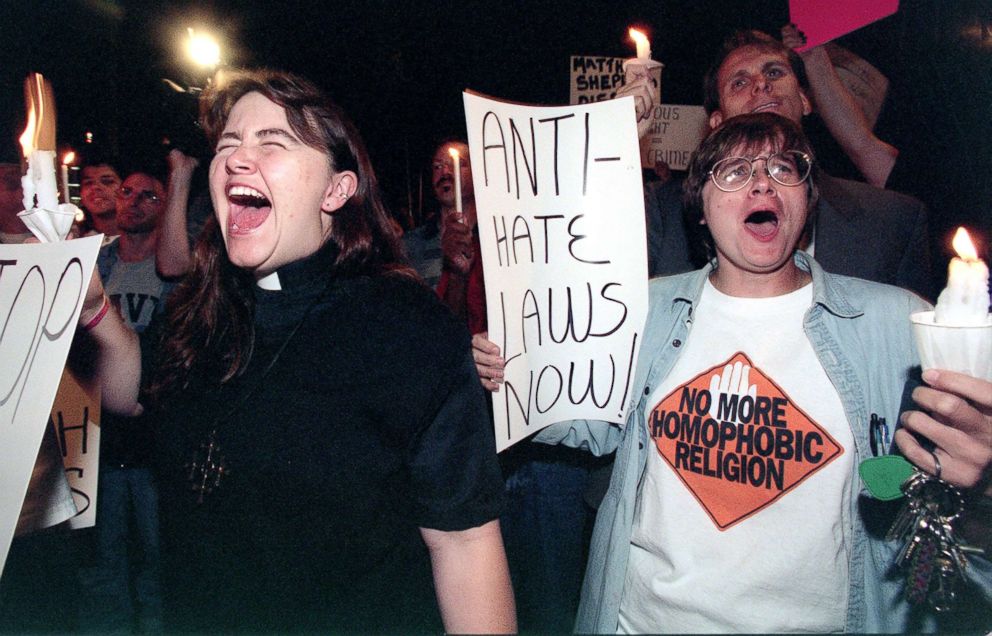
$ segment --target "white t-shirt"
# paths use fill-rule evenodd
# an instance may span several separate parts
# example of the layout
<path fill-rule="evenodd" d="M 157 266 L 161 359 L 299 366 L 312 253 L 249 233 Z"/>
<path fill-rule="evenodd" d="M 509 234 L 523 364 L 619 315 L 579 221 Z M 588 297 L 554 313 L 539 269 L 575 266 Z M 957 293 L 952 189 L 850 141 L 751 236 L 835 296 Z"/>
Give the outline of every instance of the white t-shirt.
<path fill-rule="evenodd" d="M 850 509 L 853 437 L 840 400 L 803 331 L 802 320 L 812 301 L 812 285 L 774 298 L 735 298 L 721 293 L 707 281 L 684 350 L 672 371 L 650 397 L 646 420 L 652 447 L 638 494 L 627 575 L 620 610 L 619 632 L 826 632 L 843 630 L 847 611 L 851 526 Z"/>

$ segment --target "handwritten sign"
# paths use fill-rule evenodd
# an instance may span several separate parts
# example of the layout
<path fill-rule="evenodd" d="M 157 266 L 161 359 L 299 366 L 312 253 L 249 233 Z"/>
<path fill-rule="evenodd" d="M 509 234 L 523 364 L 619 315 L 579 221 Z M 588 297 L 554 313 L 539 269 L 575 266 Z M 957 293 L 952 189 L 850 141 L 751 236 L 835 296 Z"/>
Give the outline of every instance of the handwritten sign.
<path fill-rule="evenodd" d="M 708 118 L 702 106 L 659 104 L 653 108 L 651 128 L 641 140 L 641 154 L 642 164 L 646 167 L 652 167 L 658 162 L 664 162 L 672 169 L 687 171 L 690 157 L 709 130 Z"/>
<path fill-rule="evenodd" d="M 598 102 L 614 98 L 616 92 L 624 83 L 623 63 L 626 58 L 598 56 L 570 56 L 570 96 L 569 103 L 574 105 Z"/>
<path fill-rule="evenodd" d="M 81 379 L 67 367 L 64 371 L 52 409 L 49 422 L 54 429 L 61 452 L 66 475 L 78 513 L 68 522 L 72 530 L 95 526 L 100 446 L 100 391 L 97 383 Z"/>
<path fill-rule="evenodd" d="M 806 46 L 798 50 L 805 50 L 838 38 L 895 13 L 898 9 L 898 0 L 789 0 L 789 18 L 807 38 Z"/>
<path fill-rule="evenodd" d="M 79 312 L 102 239 L 100 235 L 72 241 L 46 244 L 0 245 L 0 361 L 0 461 L 0 556 L 0 567 L 5 562 L 44 429 L 48 425 L 50 412 L 71 342 L 74 336 Z"/>
<path fill-rule="evenodd" d="M 485 277 L 490 339 L 500 346 L 506 362 L 503 389 L 493 396 L 497 447 L 500 451 L 554 422 L 577 418 L 622 422 L 625 416 L 631 382 L 647 308 L 647 272 L 645 226 L 640 161 L 632 97 L 591 104 L 562 107 L 537 107 L 506 103 L 465 92 L 464 100 Z"/>

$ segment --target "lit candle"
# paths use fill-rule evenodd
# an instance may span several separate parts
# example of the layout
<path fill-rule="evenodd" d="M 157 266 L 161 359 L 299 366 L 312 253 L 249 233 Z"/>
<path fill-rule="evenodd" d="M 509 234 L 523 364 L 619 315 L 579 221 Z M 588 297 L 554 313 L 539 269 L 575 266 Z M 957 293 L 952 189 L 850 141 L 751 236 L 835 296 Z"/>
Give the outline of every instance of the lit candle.
<path fill-rule="evenodd" d="M 54 96 L 50 85 L 39 73 L 32 73 L 25 81 L 25 97 L 28 114 L 27 126 L 19 139 L 24 155 L 28 162 L 28 170 L 22 181 L 24 193 L 22 201 L 26 211 L 35 207 L 35 196 L 38 208 L 53 211 L 58 209 L 58 197 L 55 170 L 55 115 Z"/>
<path fill-rule="evenodd" d="M 636 57 L 641 60 L 649 60 L 651 57 L 651 53 L 650 42 L 645 34 L 634 28 L 629 28 L 629 35 L 636 45 Z"/>
<path fill-rule="evenodd" d="M 51 211 L 58 210 L 58 191 L 55 167 L 55 152 L 47 150 L 36 150 L 32 152 L 30 161 L 36 186 L 37 206 L 42 209 Z"/>
<path fill-rule="evenodd" d="M 19 139 L 23 155 L 27 163 L 27 170 L 25 175 L 21 179 L 23 195 L 22 200 L 23 210 L 29 210 L 35 207 L 35 187 L 31 162 L 31 158 L 33 151 L 33 143 L 34 131 L 36 126 L 34 109 L 29 107 L 27 124 L 24 132 Z"/>
<path fill-rule="evenodd" d="M 989 269 L 985 262 L 979 259 L 975 248 L 967 232 L 963 227 L 959 227 L 953 239 L 952 244 L 958 256 L 952 259 L 949 265 L 947 287 L 940 293 L 935 309 L 934 320 L 936 324 L 942 324 L 959 326 L 982 325 L 988 321 L 989 297 Z"/>
<path fill-rule="evenodd" d="M 463 211 L 461 191 L 460 164 L 460 156 L 458 150 L 453 147 L 449 148 L 449 152 L 453 160 L 454 183 L 455 193 L 455 209 L 458 214 L 461 215 Z M 458 220 L 462 220 L 460 216 Z"/>
<path fill-rule="evenodd" d="M 62 163 L 60 167 L 60 182 L 62 198 L 63 203 L 70 203 L 69 176 L 69 165 L 74 161 L 74 152 L 70 151 L 64 155 Z"/>

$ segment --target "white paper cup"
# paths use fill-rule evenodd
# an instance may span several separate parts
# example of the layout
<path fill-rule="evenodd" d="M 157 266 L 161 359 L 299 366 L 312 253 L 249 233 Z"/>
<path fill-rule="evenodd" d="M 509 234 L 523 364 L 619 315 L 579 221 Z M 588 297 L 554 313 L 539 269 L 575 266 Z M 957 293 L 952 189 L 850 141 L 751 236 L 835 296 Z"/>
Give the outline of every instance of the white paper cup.
<path fill-rule="evenodd" d="M 974 326 L 961 326 L 934 324 L 934 311 L 916 312 L 910 316 L 914 334 L 923 369 L 942 369 L 963 373 L 992 382 L 992 316 L 987 317 L 985 324 Z"/>

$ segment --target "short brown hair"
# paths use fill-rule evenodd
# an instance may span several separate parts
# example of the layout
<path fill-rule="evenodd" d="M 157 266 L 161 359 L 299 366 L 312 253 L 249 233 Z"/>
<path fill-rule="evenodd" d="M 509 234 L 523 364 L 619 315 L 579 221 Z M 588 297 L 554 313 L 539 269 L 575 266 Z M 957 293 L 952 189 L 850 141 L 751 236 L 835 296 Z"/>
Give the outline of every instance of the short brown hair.
<path fill-rule="evenodd" d="M 798 124 L 778 114 L 767 112 L 740 115 L 726 120 L 703 141 L 690 160 L 688 174 L 683 184 L 683 204 L 686 226 L 691 238 L 702 243 L 708 258 L 715 256 L 712 236 L 706 226 L 700 224 L 704 214 L 702 192 L 709 178 L 709 174 L 716 162 L 742 150 L 746 153 L 757 151 L 769 143 L 778 151 L 798 151 L 808 155 L 813 168 L 806 182 L 808 190 L 807 217 L 807 231 L 813 224 L 813 214 L 819 195 L 815 182 L 816 166 L 813 150 Z"/>

